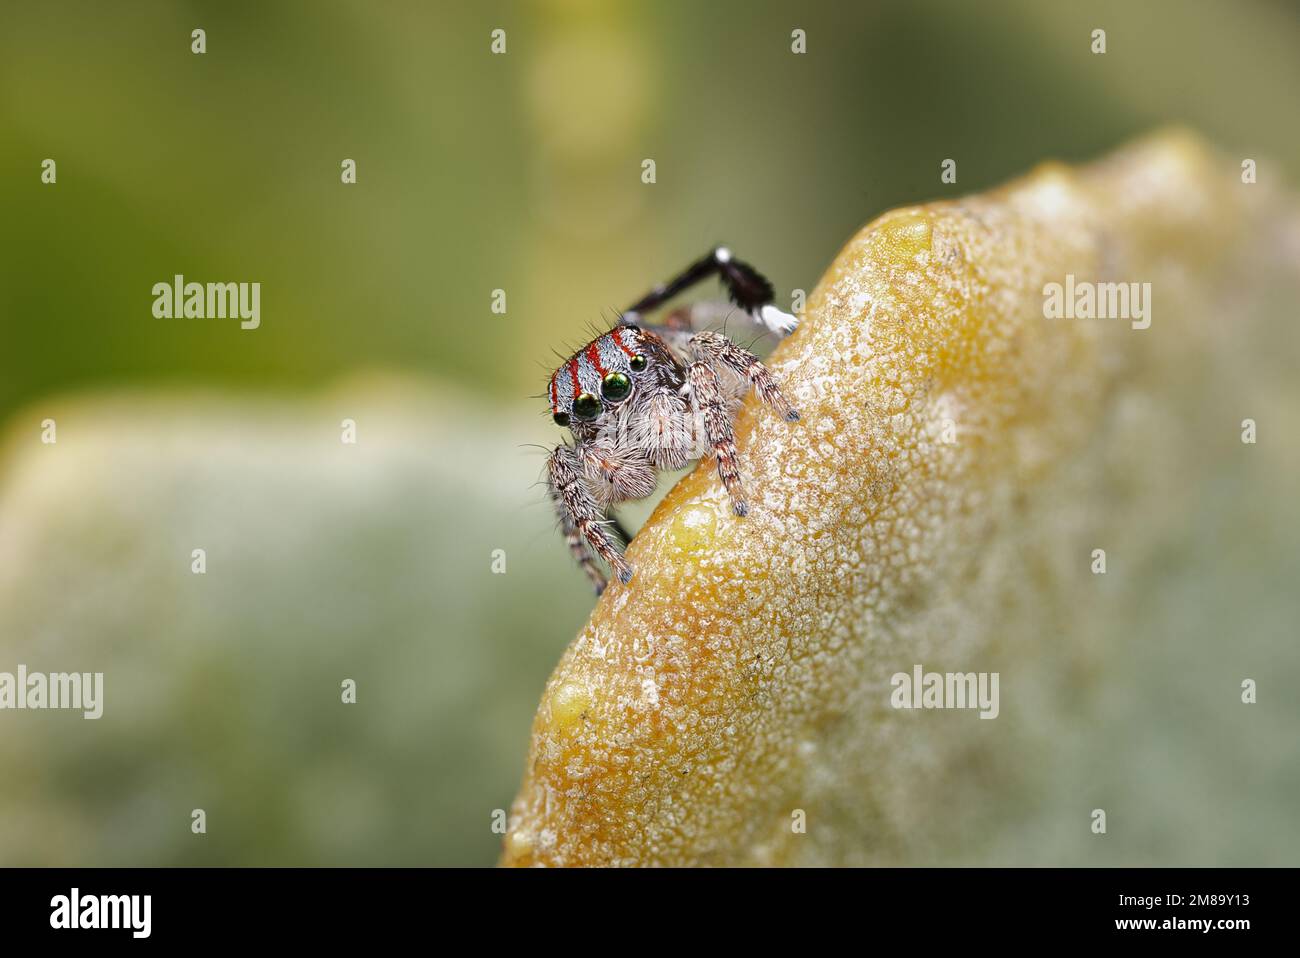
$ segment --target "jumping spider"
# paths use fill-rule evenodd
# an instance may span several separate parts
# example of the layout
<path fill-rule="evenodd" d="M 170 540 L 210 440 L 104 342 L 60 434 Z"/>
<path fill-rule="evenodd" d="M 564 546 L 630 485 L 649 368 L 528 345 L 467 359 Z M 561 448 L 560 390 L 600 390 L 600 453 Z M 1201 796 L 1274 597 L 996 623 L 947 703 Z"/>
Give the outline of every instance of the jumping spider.
<path fill-rule="evenodd" d="M 655 489 L 658 470 L 676 470 L 692 460 L 712 455 L 738 517 L 748 513 L 738 467 L 732 420 L 738 400 L 752 385 L 765 402 L 790 422 L 799 418 L 767 368 L 755 356 L 719 333 L 698 328 L 730 310 L 717 304 L 699 304 L 670 312 L 659 325 L 646 324 L 642 317 L 693 285 L 715 274 L 720 277 L 733 303 L 754 323 L 780 336 L 793 332 L 798 320 L 773 306 L 774 288 L 761 274 L 720 247 L 694 263 L 669 283 L 656 287 L 621 314 L 618 324 L 580 349 L 552 375 L 548 388 L 553 421 L 572 432 L 574 443 L 558 445 L 548 460 L 547 481 L 568 547 L 600 595 L 608 581 L 595 560 L 598 555 L 625 584 L 632 578 L 632 569 L 609 530 L 613 528 L 625 544 L 630 538 L 609 511 L 616 503 L 648 497 Z"/>

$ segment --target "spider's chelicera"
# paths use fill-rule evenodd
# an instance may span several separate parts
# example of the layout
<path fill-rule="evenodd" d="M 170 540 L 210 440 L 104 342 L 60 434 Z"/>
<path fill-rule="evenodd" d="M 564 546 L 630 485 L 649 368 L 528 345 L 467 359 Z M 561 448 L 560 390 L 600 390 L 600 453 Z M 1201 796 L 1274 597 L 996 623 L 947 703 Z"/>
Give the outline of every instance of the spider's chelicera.
<path fill-rule="evenodd" d="M 649 324 L 644 317 L 689 287 L 714 274 L 721 278 L 735 307 L 760 326 L 780 336 L 792 332 L 798 320 L 773 306 L 773 287 L 756 269 L 733 258 L 726 248 L 717 248 L 668 283 L 657 287 L 621 314 L 618 324 L 583 347 L 553 374 L 548 387 L 553 421 L 572 432 L 574 443 L 557 445 L 548 462 L 548 484 L 569 548 L 600 594 L 608 581 L 596 558 L 602 559 L 625 584 L 633 572 L 611 530 L 625 543 L 630 539 L 609 511 L 616 503 L 648 497 L 655 489 L 658 471 L 677 469 L 692 460 L 712 455 L 737 516 L 749 512 L 737 463 L 733 418 L 738 399 L 752 386 L 768 405 L 790 422 L 799 419 L 769 371 L 754 354 L 704 326 L 735 311 L 725 304 L 698 304 L 669 312 L 659 324 Z"/>

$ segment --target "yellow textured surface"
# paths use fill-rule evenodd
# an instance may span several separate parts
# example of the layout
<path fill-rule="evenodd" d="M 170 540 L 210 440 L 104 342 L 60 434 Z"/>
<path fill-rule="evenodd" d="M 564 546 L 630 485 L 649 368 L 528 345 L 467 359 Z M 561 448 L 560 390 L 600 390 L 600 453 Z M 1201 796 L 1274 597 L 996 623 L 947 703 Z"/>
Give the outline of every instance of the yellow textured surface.
<path fill-rule="evenodd" d="M 917 663 L 977 668 L 1019 624 L 1002 579 L 1026 593 L 1074 588 L 1033 581 L 1024 538 L 1058 518 L 1079 489 L 1097 484 L 1092 445 L 1130 383 L 1155 385 L 1184 351 L 1190 303 L 1213 291 L 1265 216 L 1231 162 L 1218 161 L 1190 135 L 1171 132 L 1078 171 L 1053 163 L 989 195 L 890 212 L 862 230 L 839 254 L 809 299 L 799 331 L 778 347 L 770 361 L 803 416 L 787 424 L 750 397 L 737 422 L 740 462 L 752 508 L 747 518 L 733 516 L 711 461 L 674 487 L 628 549 L 636 574 L 628 586 L 612 584 L 554 671 L 538 709 L 522 788 L 511 810 L 504 864 L 805 864 L 889 861 L 916 845 L 911 833 L 956 810 L 943 802 L 941 766 L 961 761 L 963 744 L 999 722 L 918 721 L 889 708 L 889 675 Z M 1085 280 L 1153 282 L 1153 328 L 1133 330 L 1127 320 L 1045 320 L 1043 287 L 1069 274 Z M 808 817 L 807 833 L 791 826 L 800 810 Z"/>

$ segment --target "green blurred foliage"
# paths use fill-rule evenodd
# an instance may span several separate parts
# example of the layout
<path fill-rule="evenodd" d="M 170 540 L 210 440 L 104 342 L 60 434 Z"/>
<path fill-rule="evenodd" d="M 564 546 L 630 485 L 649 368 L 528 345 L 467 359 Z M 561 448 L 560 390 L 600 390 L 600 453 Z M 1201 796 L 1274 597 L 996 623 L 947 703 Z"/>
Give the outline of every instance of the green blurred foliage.
<path fill-rule="evenodd" d="M 1261 175 L 1298 178 L 1300 135 L 1287 100 L 1300 85 L 1300 19 L 1279 3 L 813 3 L 609 4 L 580 0 L 511 4 L 311 2 L 10 4 L 0 31 L 0 207 L 6 223 L 0 254 L 0 312 L 7 340 L 0 359 L 0 413 L 56 389 L 111 383 L 202 381 L 253 387 L 314 385 L 362 363 L 454 377 L 497 401 L 537 391 L 551 346 L 571 340 L 711 243 L 724 240 L 769 271 L 782 291 L 811 287 L 837 247 L 870 217 L 891 206 L 982 189 L 1047 157 L 1088 158 L 1153 125 L 1185 121 L 1225 147 L 1274 160 Z M 177 273 L 199 280 L 262 281 L 264 326 L 253 334 L 219 323 L 154 320 L 150 286 Z M 1108 53 L 1091 55 L 1088 32 L 1099 24 L 1108 30 Z M 656 158 L 659 182 L 648 188 L 638 178 L 643 157 Z M 508 318 L 488 311 L 491 289 L 508 290 Z M 508 29 L 508 54 L 489 53 L 489 31 Z M 342 158 L 358 160 L 358 184 L 339 184 Z M 40 161 L 57 159 L 58 186 L 40 184 Z M 958 184 L 939 183 L 940 161 L 958 159 Z M 788 52 L 794 26 L 808 31 L 808 54 Z M 193 27 L 207 30 L 208 53 L 189 52 Z"/>

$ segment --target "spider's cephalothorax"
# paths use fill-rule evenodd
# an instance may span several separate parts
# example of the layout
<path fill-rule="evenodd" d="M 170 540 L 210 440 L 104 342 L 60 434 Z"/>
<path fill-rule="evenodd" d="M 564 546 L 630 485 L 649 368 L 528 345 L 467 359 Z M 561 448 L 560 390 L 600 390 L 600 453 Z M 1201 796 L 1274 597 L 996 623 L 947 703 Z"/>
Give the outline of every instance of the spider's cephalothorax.
<path fill-rule="evenodd" d="M 674 311 L 653 327 L 642 318 L 677 294 L 710 275 L 720 275 L 734 304 L 757 324 L 781 336 L 794 330 L 797 320 L 772 305 L 773 287 L 755 270 L 718 247 L 671 282 L 656 288 L 622 314 L 617 325 L 579 350 L 553 374 L 547 388 L 554 422 L 571 430 L 575 442 L 557 446 L 548 461 L 548 484 L 569 548 L 600 594 L 607 581 L 595 557 L 602 559 L 625 584 L 633 573 L 609 527 L 617 529 L 624 542 L 628 539 L 609 512 L 616 503 L 648 497 L 654 490 L 659 469 L 676 469 L 695 459 L 712 455 L 737 516 L 748 512 L 737 463 L 732 421 L 737 401 L 752 385 L 764 401 L 791 422 L 799 418 L 766 367 L 752 354 L 718 333 L 698 327 L 729 314 L 731 308 L 707 303 Z"/>

